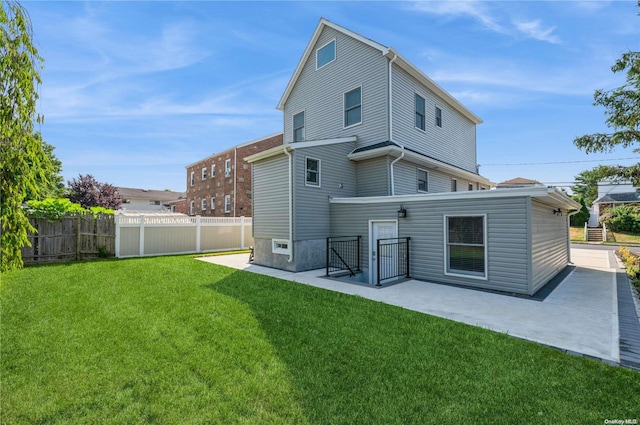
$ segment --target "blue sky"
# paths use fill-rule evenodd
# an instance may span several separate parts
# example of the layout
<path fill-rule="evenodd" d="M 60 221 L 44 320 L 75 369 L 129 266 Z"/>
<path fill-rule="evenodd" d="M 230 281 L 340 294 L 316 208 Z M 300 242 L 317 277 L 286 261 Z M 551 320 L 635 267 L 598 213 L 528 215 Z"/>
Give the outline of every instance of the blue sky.
<path fill-rule="evenodd" d="M 40 129 L 45 140 L 56 147 L 55 153 L 62 162 L 65 181 L 84 173 L 117 186 L 184 191 L 186 187 L 186 165 L 240 143 L 282 131 L 282 113 L 275 108 L 321 16 L 387 46 L 393 47 L 485 121 L 477 129 L 478 162 L 481 174 L 495 182 L 525 176 L 550 184 L 567 185 L 579 172 L 603 164 L 628 164 L 640 161 L 631 149 L 587 155 L 571 143 L 577 135 L 606 130 L 603 108 L 592 106 L 595 88 L 611 89 L 624 83 L 624 75 L 614 74 L 609 69 L 625 50 L 640 51 L 640 10 L 634 1 L 458 1 L 452 2 L 376 1 L 146 2 L 48 2 L 22 1 L 32 20 L 36 45 L 45 60 L 39 109 L 46 119 Z"/>

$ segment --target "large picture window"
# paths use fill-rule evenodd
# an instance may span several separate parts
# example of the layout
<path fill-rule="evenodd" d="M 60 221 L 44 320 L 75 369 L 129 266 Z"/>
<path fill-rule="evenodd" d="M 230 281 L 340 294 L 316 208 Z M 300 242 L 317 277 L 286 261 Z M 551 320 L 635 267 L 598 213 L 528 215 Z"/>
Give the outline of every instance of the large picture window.
<path fill-rule="evenodd" d="M 445 216 L 446 259 L 445 274 L 460 275 L 479 278 L 486 279 L 487 275 L 486 240 L 486 216 L 482 215 L 478 216 Z"/>
<path fill-rule="evenodd" d="M 358 124 L 362 122 L 362 89 L 363 88 L 359 87 L 355 89 L 345 93 L 344 96 L 344 128 L 354 125 Z"/>

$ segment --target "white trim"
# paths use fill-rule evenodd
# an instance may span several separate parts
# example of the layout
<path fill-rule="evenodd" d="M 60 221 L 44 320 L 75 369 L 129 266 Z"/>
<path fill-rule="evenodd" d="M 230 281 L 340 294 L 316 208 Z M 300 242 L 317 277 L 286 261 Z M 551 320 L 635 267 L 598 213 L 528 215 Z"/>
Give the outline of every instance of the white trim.
<path fill-rule="evenodd" d="M 225 195 L 224 198 L 224 213 L 230 213 L 231 211 L 231 204 L 230 195 Z"/>
<path fill-rule="evenodd" d="M 429 188 L 430 184 L 429 179 L 429 174 L 430 174 L 428 170 L 417 167 L 416 168 L 416 189 L 417 193 L 429 193 Z M 421 191 L 419 188 L 419 174 L 417 174 L 421 171 L 422 171 L 426 173 L 426 191 Z"/>
<path fill-rule="evenodd" d="M 193 171 L 191 171 L 190 176 L 190 187 L 193 187 L 195 184 L 195 172 Z"/>
<path fill-rule="evenodd" d="M 451 180 L 451 192 L 458 192 L 458 179 L 452 177 Z M 454 181 L 455 183 L 455 191 L 454 188 Z"/>
<path fill-rule="evenodd" d="M 363 90 L 362 85 L 353 87 L 352 89 L 343 92 L 343 109 L 342 113 L 343 125 L 343 129 L 348 129 L 362 124 L 364 120 L 364 113 Z M 346 126 L 346 94 L 359 88 L 360 90 L 360 106 L 361 114 L 360 121 L 356 123 Z"/>
<path fill-rule="evenodd" d="M 305 182 L 305 186 L 309 187 L 320 188 L 321 186 L 321 161 L 320 159 L 308 156 L 305 156 L 305 174 L 304 178 Z M 318 183 L 317 184 L 309 183 L 307 179 L 307 161 L 309 160 L 313 160 L 317 161 L 318 166 L 317 175 L 318 179 Z"/>
<path fill-rule="evenodd" d="M 487 226 L 487 214 L 445 214 L 443 217 L 443 229 L 444 235 L 443 239 L 444 247 L 444 275 L 471 279 L 489 281 L 488 265 Z M 448 226 L 448 217 L 483 217 L 483 237 L 484 259 L 484 276 L 476 274 L 468 274 L 461 271 L 451 271 L 449 264 L 450 259 L 449 255 Z"/>
<path fill-rule="evenodd" d="M 344 198 L 330 198 L 329 202 L 335 204 L 377 204 L 387 202 L 391 203 L 445 200 L 491 199 L 495 199 L 515 197 L 524 197 L 528 196 L 543 201 L 550 205 L 568 209 L 580 209 L 580 204 L 555 188 L 539 187 L 500 189 L 478 191 L 448 192 L 387 196 L 358 197 Z"/>
<path fill-rule="evenodd" d="M 207 177 L 206 172 L 207 174 L 208 167 L 203 167 L 201 170 L 201 181 L 203 181 L 207 179 Z"/>
<path fill-rule="evenodd" d="M 335 61 L 336 61 L 337 57 L 337 43 L 336 38 L 333 38 L 333 39 L 329 41 L 323 45 L 317 48 L 315 52 L 316 62 L 316 70 L 318 70 L 326 66 Z M 334 43 L 333 54 L 334 52 L 333 58 L 332 60 L 318 67 L 318 52 L 329 45 L 329 44 Z"/>
<path fill-rule="evenodd" d="M 292 114 L 291 118 L 292 130 L 292 143 L 301 143 L 306 141 L 306 110 L 302 110 L 296 113 Z M 296 131 L 295 122 L 295 116 L 296 116 L 302 113 L 303 115 L 303 140 L 299 141 L 295 141 L 295 129 Z"/>
<path fill-rule="evenodd" d="M 272 253 L 277 254 L 291 255 L 291 242 L 290 240 L 280 239 L 272 239 Z M 286 245 L 286 248 L 279 246 L 277 245 Z"/>
<path fill-rule="evenodd" d="M 229 158 L 230 159 L 225 159 L 225 163 L 224 168 L 225 166 L 224 172 L 224 176 L 227 177 L 231 177 L 231 159 Z"/>
<path fill-rule="evenodd" d="M 284 150 L 291 151 L 297 149 L 322 146 L 357 141 L 357 136 L 349 136 L 349 137 L 329 139 L 324 139 L 301 142 L 296 142 L 292 144 L 286 143 L 252 155 L 245 157 L 244 160 L 250 163 L 276 156 L 284 154 Z"/>
<path fill-rule="evenodd" d="M 217 164 L 213 163 L 211 165 L 211 170 L 210 175 L 212 179 L 215 178 L 216 170 L 216 165 Z"/>
<path fill-rule="evenodd" d="M 215 196 L 210 198 L 210 207 L 211 211 L 215 211 Z"/>
<path fill-rule="evenodd" d="M 368 219 L 368 243 L 369 247 L 368 252 L 369 278 L 369 282 L 371 285 L 375 285 L 374 278 L 374 270 L 377 272 L 377 269 L 374 269 L 373 265 L 372 254 L 374 245 L 372 240 L 373 236 L 373 223 L 394 223 L 396 228 L 396 237 L 399 237 L 398 220 L 396 219 Z"/>
<path fill-rule="evenodd" d="M 443 109 L 435 104 L 434 115 L 434 121 L 435 127 L 442 128 L 443 128 Z M 438 119 L 439 117 L 440 121 L 440 123 L 438 126 Z M 438 110 L 440 112 L 439 114 L 440 116 L 438 117 Z"/>

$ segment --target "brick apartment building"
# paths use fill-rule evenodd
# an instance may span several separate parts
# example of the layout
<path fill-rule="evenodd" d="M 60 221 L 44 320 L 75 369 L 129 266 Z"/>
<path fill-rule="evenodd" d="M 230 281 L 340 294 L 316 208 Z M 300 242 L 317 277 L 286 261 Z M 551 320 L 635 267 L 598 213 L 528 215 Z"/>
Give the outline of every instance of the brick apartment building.
<path fill-rule="evenodd" d="M 186 212 L 190 215 L 197 215 L 211 217 L 252 217 L 251 182 L 251 166 L 243 158 L 283 144 L 283 132 L 268 136 L 241 144 L 186 166 L 187 173 Z"/>

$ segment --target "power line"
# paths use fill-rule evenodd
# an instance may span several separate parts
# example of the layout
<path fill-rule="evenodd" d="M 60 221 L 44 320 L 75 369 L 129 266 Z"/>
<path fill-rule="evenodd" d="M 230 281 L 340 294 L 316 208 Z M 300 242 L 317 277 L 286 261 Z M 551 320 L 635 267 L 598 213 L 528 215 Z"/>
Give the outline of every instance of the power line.
<path fill-rule="evenodd" d="M 623 160 L 640 159 L 640 157 L 629 157 L 625 158 L 608 159 L 588 160 L 563 161 L 553 162 L 548 162 L 526 163 L 520 163 L 488 164 L 479 164 L 483 167 L 490 166 L 513 166 L 536 165 L 550 165 L 563 164 L 578 163 L 599 162 L 618 161 Z"/>

